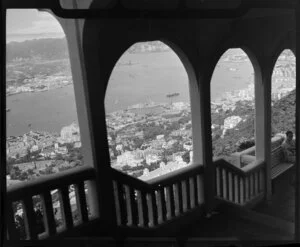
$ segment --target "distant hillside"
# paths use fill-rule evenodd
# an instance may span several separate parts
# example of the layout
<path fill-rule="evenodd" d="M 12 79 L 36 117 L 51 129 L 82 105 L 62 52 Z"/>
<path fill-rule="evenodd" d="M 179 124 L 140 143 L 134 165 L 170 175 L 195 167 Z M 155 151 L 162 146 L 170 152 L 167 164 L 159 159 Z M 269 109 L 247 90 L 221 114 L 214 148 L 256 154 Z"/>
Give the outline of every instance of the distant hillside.
<path fill-rule="evenodd" d="M 222 130 L 218 130 L 213 141 L 213 152 L 215 156 L 230 154 L 234 152 L 243 150 L 254 144 L 254 134 L 255 136 L 254 127 L 254 123 L 255 113 L 253 108 L 245 105 L 245 102 L 238 102 L 235 110 L 220 117 L 224 119 L 227 117 L 235 115 L 242 116 L 248 115 L 248 116 L 245 122 L 241 121 L 234 129 L 227 131 L 223 139 L 220 138 Z M 280 132 L 285 132 L 288 130 L 295 132 L 295 106 L 296 94 L 295 89 L 286 96 L 279 100 L 275 102 L 272 108 L 272 136 Z M 213 116 L 212 120 L 217 117 Z"/>
<path fill-rule="evenodd" d="M 40 58 L 44 60 L 49 60 L 64 59 L 69 57 L 67 43 L 65 38 L 50 38 L 48 39 L 37 39 L 21 42 L 11 42 L 7 44 L 7 62 L 11 62 L 14 60 L 22 60 L 34 58 Z"/>
<path fill-rule="evenodd" d="M 51 38 L 47 39 L 38 39 L 30 40 L 22 42 L 11 42 L 7 44 L 7 62 L 11 62 L 15 60 L 22 60 L 34 58 L 40 58 L 44 60 L 49 60 L 64 59 L 69 57 L 68 52 L 66 38 Z M 152 52 L 157 52 L 168 51 L 171 49 L 166 45 L 159 41 L 154 41 L 152 42 L 147 42 L 137 43 L 133 46 L 129 48 L 128 53 Z"/>
<path fill-rule="evenodd" d="M 150 42 L 140 42 L 135 44 L 128 49 L 128 52 L 131 53 L 152 52 L 160 52 L 169 51 L 172 49 L 161 41 L 152 41 Z"/>
<path fill-rule="evenodd" d="M 275 103 L 272 109 L 272 118 L 273 132 L 274 134 L 280 132 L 287 132 L 285 131 L 290 130 L 295 133 L 295 122 L 296 100 L 296 92 L 297 91 L 293 90 L 285 97 L 284 97 L 276 102 Z"/>

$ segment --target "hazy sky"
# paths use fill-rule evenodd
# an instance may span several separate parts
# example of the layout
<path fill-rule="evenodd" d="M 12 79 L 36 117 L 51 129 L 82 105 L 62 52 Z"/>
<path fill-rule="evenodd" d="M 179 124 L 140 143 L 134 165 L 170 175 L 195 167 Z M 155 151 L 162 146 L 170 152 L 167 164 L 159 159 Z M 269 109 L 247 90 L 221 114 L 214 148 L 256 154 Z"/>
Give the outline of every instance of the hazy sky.
<path fill-rule="evenodd" d="M 22 41 L 37 38 L 55 38 L 64 36 L 64 32 L 59 23 L 53 16 L 46 12 L 42 12 L 34 9 L 8 9 L 7 12 L 7 42 L 16 41 Z"/>

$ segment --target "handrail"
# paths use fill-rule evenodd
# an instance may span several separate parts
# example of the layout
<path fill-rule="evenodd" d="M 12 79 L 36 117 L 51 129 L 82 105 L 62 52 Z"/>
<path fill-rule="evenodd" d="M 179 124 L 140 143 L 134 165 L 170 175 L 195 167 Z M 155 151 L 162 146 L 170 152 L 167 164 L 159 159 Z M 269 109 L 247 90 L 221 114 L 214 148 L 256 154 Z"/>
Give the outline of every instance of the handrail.
<path fill-rule="evenodd" d="M 256 160 L 256 157 L 252 155 L 244 154 L 245 155 L 241 155 L 240 164 L 240 166 L 241 168 L 251 163 Z"/>
<path fill-rule="evenodd" d="M 263 165 L 264 167 L 265 162 L 262 160 L 256 160 L 252 162 L 242 168 L 242 170 L 245 174 L 245 175 L 255 172 L 261 168 Z"/>
<path fill-rule="evenodd" d="M 203 165 L 193 164 L 186 167 L 176 170 L 155 178 L 146 181 L 142 181 L 138 179 L 125 174 L 125 173 L 119 171 L 115 169 L 111 168 L 111 172 L 114 178 L 118 180 L 125 183 L 145 191 L 146 192 L 150 192 L 160 187 L 161 186 L 166 186 L 180 180 L 182 180 L 190 176 L 191 175 L 195 175 L 195 172 L 198 171 L 201 173 L 204 171 Z"/>
<path fill-rule="evenodd" d="M 110 171 L 113 179 L 116 179 L 117 181 L 122 182 L 125 184 L 129 184 L 145 192 L 151 192 L 152 188 L 151 185 L 147 184 L 147 183 L 140 180 L 136 178 L 126 174 L 113 168 L 111 168 Z"/>
<path fill-rule="evenodd" d="M 246 166 L 242 168 L 239 168 L 231 164 L 225 160 L 221 158 L 217 158 L 214 162 L 216 166 L 222 166 L 229 170 L 231 170 L 238 174 L 239 175 L 245 177 L 250 174 L 258 170 L 264 165 L 264 161 L 262 160 L 256 160 L 252 162 Z"/>
<path fill-rule="evenodd" d="M 231 164 L 223 159 L 220 158 L 215 160 L 216 172 L 216 197 L 221 200 L 243 206 L 250 207 L 262 200 L 264 192 L 264 182 L 265 162 L 262 160 L 256 160 L 252 162 L 248 165 L 242 168 L 239 168 Z"/>
<path fill-rule="evenodd" d="M 38 239 L 42 239 L 53 236 L 64 231 L 72 229 L 87 223 L 94 217 L 98 217 L 97 206 L 97 196 L 94 192 L 95 173 L 93 167 L 84 166 L 53 174 L 10 186 L 7 190 L 7 222 L 8 236 L 10 240 L 27 239 L 33 240 Z M 20 228 L 16 223 L 15 213 L 13 207 L 13 203 L 20 201 L 23 213 L 22 217 L 25 225 Z M 71 201 L 69 188 L 70 185 L 74 185 L 73 191 L 75 196 L 78 219 L 73 214 L 73 210 L 71 206 Z M 36 215 L 37 209 L 33 199 L 34 196 L 39 196 L 39 207 L 42 206 L 42 223 L 37 220 Z M 63 226 L 58 226 L 53 203 L 59 201 L 60 212 Z M 58 190 L 58 198 L 53 200 L 51 190 Z M 25 230 L 25 236 L 19 234 Z M 44 232 L 40 232 L 43 224 Z M 85 187 L 87 187 L 87 195 Z"/>
<path fill-rule="evenodd" d="M 31 194 L 34 195 L 46 190 L 54 190 L 62 184 L 69 184 L 76 183 L 79 179 L 95 178 L 94 168 L 86 166 L 81 167 L 77 167 L 69 170 L 62 171 L 58 173 L 52 174 L 46 176 L 40 177 L 30 181 L 26 181 L 16 184 L 12 185 L 7 188 L 7 199 L 12 201 L 17 200 L 25 195 Z"/>
<path fill-rule="evenodd" d="M 245 175 L 242 169 L 239 168 L 233 165 L 224 159 L 222 158 L 216 158 L 215 160 L 214 158 L 214 163 L 216 167 L 220 166 L 224 166 L 223 167 L 236 173 L 241 176 L 245 176 Z"/>
<path fill-rule="evenodd" d="M 171 172 L 163 175 L 146 181 L 147 183 L 151 185 L 151 187 L 165 186 L 169 184 L 173 183 L 179 180 L 185 179 L 185 178 L 191 176 L 189 175 L 194 175 L 197 170 L 200 174 L 201 173 L 205 170 L 204 169 L 203 165 L 195 164 L 191 164 L 193 165 L 188 165 L 188 166 Z"/>
<path fill-rule="evenodd" d="M 136 178 L 127 175 L 121 172 L 111 168 L 111 172 L 113 183 L 117 222 L 118 226 L 125 226 L 143 228 L 152 228 L 183 215 L 191 210 L 199 210 L 204 202 L 203 197 L 204 193 L 202 183 L 201 175 L 203 172 L 203 166 L 196 164 L 194 164 L 147 181 L 142 181 Z"/>

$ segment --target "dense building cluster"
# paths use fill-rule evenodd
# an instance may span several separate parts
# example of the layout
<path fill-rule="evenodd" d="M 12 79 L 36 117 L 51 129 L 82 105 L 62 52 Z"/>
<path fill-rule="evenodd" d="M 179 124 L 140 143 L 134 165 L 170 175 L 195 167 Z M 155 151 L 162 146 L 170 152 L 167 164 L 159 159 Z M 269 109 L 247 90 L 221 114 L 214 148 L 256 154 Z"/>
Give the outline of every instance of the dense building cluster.
<path fill-rule="evenodd" d="M 29 180 L 39 176 L 57 172 L 83 164 L 81 149 L 80 134 L 78 125 L 75 123 L 70 124 L 72 125 L 62 128 L 60 135 L 56 134 L 52 134 L 47 132 L 31 131 L 21 136 L 16 137 L 12 136 L 7 138 L 6 148 L 7 150 L 7 171 L 8 177 L 7 181 L 8 185 L 17 182 L 11 180 Z"/>

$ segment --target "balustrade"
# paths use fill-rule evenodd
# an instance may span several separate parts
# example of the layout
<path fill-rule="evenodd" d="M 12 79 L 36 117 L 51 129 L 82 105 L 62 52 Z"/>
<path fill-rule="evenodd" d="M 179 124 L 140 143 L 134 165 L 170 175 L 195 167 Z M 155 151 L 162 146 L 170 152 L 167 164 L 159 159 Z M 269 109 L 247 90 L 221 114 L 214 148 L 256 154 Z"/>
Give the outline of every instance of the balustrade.
<path fill-rule="evenodd" d="M 202 166 L 196 165 L 192 165 L 183 169 L 175 171 L 166 175 L 144 182 L 132 177 L 130 177 L 118 171 L 112 169 L 115 205 L 118 225 L 122 226 L 151 228 L 156 227 L 166 222 L 200 206 L 203 204 L 203 188 L 200 177 L 203 172 Z"/>
<path fill-rule="evenodd" d="M 70 230 L 80 225 L 90 221 L 88 206 L 85 189 L 85 181 L 92 181 L 95 179 L 93 169 L 89 167 L 79 167 L 68 171 L 64 171 L 60 173 L 38 178 L 32 181 L 28 181 L 18 184 L 10 186 L 7 191 L 7 220 L 8 240 L 28 239 L 32 240 L 53 237 L 61 231 L 65 231 Z M 75 195 L 75 201 L 79 219 L 76 219 L 72 213 L 72 206 L 70 202 L 70 189 Z M 58 227 L 60 219 L 56 219 L 57 211 L 60 211 L 62 219 L 63 226 Z M 95 198 L 92 203 L 98 203 Z M 60 206 L 54 208 L 54 204 Z"/>
<path fill-rule="evenodd" d="M 80 167 L 74 169 L 12 186 L 8 188 L 7 210 L 9 239 L 23 239 L 17 226 L 13 204 L 18 205 L 14 208 L 22 209 L 24 220 L 24 239 L 44 239 L 74 228 L 91 220 L 89 209 L 96 208 L 97 200 L 90 202 L 91 198 L 86 198 L 86 181 L 91 185 L 95 182 L 95 174 L 92 168 Z M 179 217 L 190 211 L 200 207 L 204 204 L 203 167 L 198 165 L 191 165 L 187 167 L 148 181 L 144 182 L 115 170 L 111 168 L 117 224 L 124 227 L 154 228 L 166 222 Z M 251 200 L 264 193 L 264 167 L 262 162 L 257 162 L 241 169 L 235 167 L 220 159 L 216 161 L 216 195 L 219 199 L 246 206 Z M 42 221 L 44 230 L 41 232 L 36 213 L 36 206 L 32 198 L 37 196 L 34 200 L 40 203 L 42 210 Z M 73 208 L 74 203 L 70 204 L 70 190 L 75 196 L 76 208 L 79 218 L 74 220 Z M 57 218 L 58 212 L 62 217 Z M 96 218 L 97 213 L 93 213 Z"/>
<path fill-rule="evenodd" d="M 248 165 L 240 169 L 232 165 L 226 161 L 222 159 L 215 160 L 216 170 L 216 196 L 220 199 L 228 201 L 236 204 L 245 205 L 262 194 L 264 191 L 264 163 L 261 161 L 255 161 Z"/>

